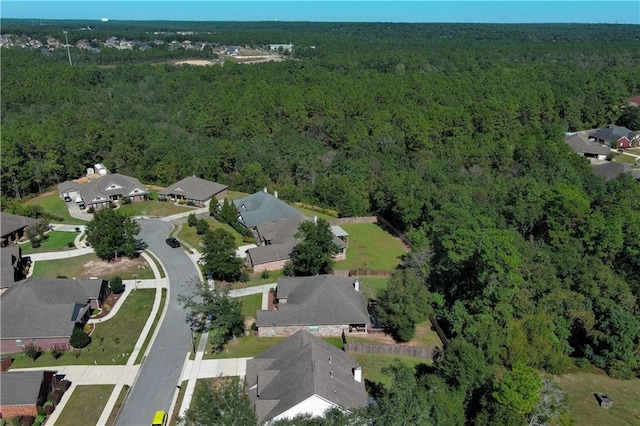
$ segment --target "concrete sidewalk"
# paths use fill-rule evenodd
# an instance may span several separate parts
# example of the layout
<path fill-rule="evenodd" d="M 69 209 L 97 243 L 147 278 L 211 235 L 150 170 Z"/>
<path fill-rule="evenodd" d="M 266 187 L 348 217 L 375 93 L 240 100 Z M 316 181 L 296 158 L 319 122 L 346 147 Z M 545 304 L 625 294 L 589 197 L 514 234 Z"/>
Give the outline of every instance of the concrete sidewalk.
<path fill-rule="evenodd" d="M 84 255 L 94 253 L 94 249 L 90 247 L 86 247 L 73 250 L 53 252 L 35 253 L 28 255 L 32 261 L 56 260 L 75 257 Z"/>

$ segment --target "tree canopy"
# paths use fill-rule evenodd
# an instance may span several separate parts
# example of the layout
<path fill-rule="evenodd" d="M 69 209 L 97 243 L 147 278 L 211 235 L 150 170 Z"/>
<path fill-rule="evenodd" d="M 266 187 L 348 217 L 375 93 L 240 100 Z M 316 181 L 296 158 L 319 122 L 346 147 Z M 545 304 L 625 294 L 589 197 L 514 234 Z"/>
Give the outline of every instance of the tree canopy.
<path fill-rule="evenodd" d="M 240 280 L 243 276 L 243 262 L 241 258 L 236 257 L 236 247 L 234 237 L 227 231 L 221 228 L 217 228 L 212 231 L 208 230 L 204 233 L 201 262 L 203 271 L 213 279 L 218 280 L 233 282 Z"/>
<path fill-rule="evenodd" d="M 319 219 L 315 222 L 311 221 L 305 221 L 301 223 L 295 236 L 301 240 L 294 248 L 291 254 L 291 263 L 293 270 L 295 276 L 307 276 L 332 273 L 333 267 L 333 256 L 339 252 L 339 248 L 333 241 L 334 237 L 329 224 L 326 220 Z"/>
<path fill-rule="evenodd" d="M 122 255 L 132 257 L 136 254 L 138 246 L 136 236 L 140 230 L 139 225 L 130 217 L 123 215 L 112 209 L 107 208 L 97 211 L 94 215 L 93 220 L 88 223 L 86 229 L 87 240 L 93 247 L 97 256 L 103 259 L 108 260 L 115 258 Z"/>

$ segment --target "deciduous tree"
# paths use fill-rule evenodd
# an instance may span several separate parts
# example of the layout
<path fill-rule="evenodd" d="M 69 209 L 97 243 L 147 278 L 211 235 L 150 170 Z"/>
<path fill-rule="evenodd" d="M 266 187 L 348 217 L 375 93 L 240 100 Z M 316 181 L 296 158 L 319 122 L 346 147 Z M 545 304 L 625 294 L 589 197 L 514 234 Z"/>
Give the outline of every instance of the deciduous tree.
<path fill-rule="evenodd" d="M 307 276 L 331 273 L 333 268 L 333 256 L 339 252 L 339 248 L 333 241 L 333 234 L 328 222 L 322 219 L 318 219 L 317 222 L 307 221 L 301 223 L 295 236 L 301 240 L 292 251 L 291 256 L 291 262 L 295 276 Z"/>
<path fill-rule="evenodd" d="M 106 208 L 95 213 L 93 220 L 88 223 L 86 231 L 87 240 L 92 246 L 98 256 L 102 259 L 109 260 L 124 255 L 128 257 L 132 257 L 136 254 L 137 248 L 137 243 L 136 236 L 140 230 L 139 226 L 132 218 L 125 216 L 110 208 Z"/>
<path fill-rule="evenodd" d="M 243 262 L 241 258 L 236 257 L 235 251 L 236 247 L 234 239 L 232 235 L 221 227 L 212 231 L 207 231 L 204 236 L 203 243 L 203 254 L 201 258 L 203 271 L 214 279 L 233 282 L 240 280 L 243 276 Z"/>

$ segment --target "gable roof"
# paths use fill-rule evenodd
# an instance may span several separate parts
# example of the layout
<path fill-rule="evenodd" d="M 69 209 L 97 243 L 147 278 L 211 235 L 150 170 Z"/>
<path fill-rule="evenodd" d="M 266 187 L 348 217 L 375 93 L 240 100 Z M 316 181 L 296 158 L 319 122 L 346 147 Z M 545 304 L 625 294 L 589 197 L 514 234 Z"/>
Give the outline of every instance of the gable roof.
<path fill-rule="evenodd" d="M 180 195 L 190 199 L 201 201 L 205 201 L 211 198 L 217 194 L 229 188 L 225 185 L 224 185 L 193 176 L 189 176 L 181 180 L 158 192 L 159 195 Z"/>
<path fill-rule="evenodd" d="M 357 364 L 353 357 L 305 331 L 299 331 L 256 357 L 247 361 L 247 372 L 246 377 L 249 398 L 253 404 L 259 423 L 272 419 L 310 397 L 316 395 L 334 404 L 349 409 L 367 406 L 367 396 L 364 384 L 354 379 L 353 371 Z"/>
<path fill-rule="evenodd" d="M 92 298 L 98 298 L 104 281 L 100 279 L 81 280 L 65 279 L 29 278 L 12 285 L 0 298 L 0 337 L 5 338 L 33 338 L 70 336 L 77 320 L 91 307 L 88 303 Z"/>
<path fill-rule="evenodd" d="M 44 371 L 13 371 L 9 372 L 4 372 L 0 374 L 0 406 L 23 405 L 37 404 L 39 399 L 41 386 L 44 379 Z"/>
<path fill-rule="evenodd" d="M 594 165 L 593 167 L 593 171 L 596 175 L 604 178 L 607 180 L 611 180 L 615 179 L 624 173 L 631 173 L 631 168 L 629 164 L 625 164 L 609 161 L 602 164 Z"/>
<path fill-rule="evenodd" d="M 79 191 L 81 187 L 77 182 L 75 182 L 67 180 L 57 185 L 58 191 L 60 193 L 66 192 L 70 190 L 75 190 Z"/>
<path fill-rule="evenodd" d="M 297 210 L 281 200 L 261 190 L 242 199 L 232 200 L 239 214 L 239 221 L 247 227 L 252 227 L 263 224 L 277 221 L 283 219 L 302 214 Z"/>
<path fill-rule="evenodd" d="M 36 224 L 40 222 L 36 219 L 3 212 L 0 212 L 0 233 L 3 237 L 21 229 L 22 229 Z"/>
<path fill-rule="evenodd" d="M 590 138 L 601 139 L 607 142 L 613 142 L 618 140 L 622 137 L 626 137 L 627 139 L 631 140 L 638 135 L 625 127 L 619 126 L 610 126 L 608 127 L 599 129 L 593 133 L 589 136 Z"/>
<path fill-rule="evenodd" d="M 369 316 L 362 293 L 354 289 L 355 278 L 330 275 L 319 275 L 309 277 L 282 277 L 278 279 L 277 290 L 278 298 L 287 298 L 286 303 L 281 303 L 277 310 L 261 310 L 257 312 L 257 326 L 286 325 L 331 325 L 354 324 L 369 324 Z"/>
<path fill-rule="evenodd" d="M 125 196 L 148 194 L 146 187 L 136 178 L 116 173 L 112 174 L 108 174 L 88 183 L 80 189 L 82 198 L 86 203 L 90 203 L 94 201 L 108 201 L 112 195 Z M 113 189 L 108 188 L 113 185 L 117 187 Z M 137 189 L 138 192 L 134 194 Z"/>
<path fill-rule="evenodd" d="M 11 246 L 4 247 L 0 249 L 0 260 L 1 264 L 0 275 L 0 288 L 12 286 L 15 282 L 16 276 L 15 269 L 19 266 L 18 263 L 21 256 L 21 249 L 19 245 L 9 245 Z"/>
<path fill-rule="evenodd" d="M 604 155 L 610 155 L 611 148 L 592 141 L 589 141 L 579 134 L 575 134 L 565 138 L 565 142 L 569 145 L 574 152 L 581 154 Z"/>

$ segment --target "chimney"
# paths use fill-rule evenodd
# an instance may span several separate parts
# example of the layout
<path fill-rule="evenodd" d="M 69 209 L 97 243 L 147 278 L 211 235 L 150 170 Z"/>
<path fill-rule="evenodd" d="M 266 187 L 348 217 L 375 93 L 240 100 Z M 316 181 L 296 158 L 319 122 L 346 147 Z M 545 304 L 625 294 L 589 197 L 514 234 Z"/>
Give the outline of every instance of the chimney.
<path fill-rule="evenodd" d="M 314 215 L 313 220 L 315 225 L 317 225 L 318 218 L 317 215 Z"/>
<path fill-rule="evenodd" d="M 265 193 L 269 193 L 268 192 L 266 185 L 263 189 L 264 194 Z"/>
<path fill-rule="evenodd" d="M 355 380 L 360 383 L 362 383 L 362 368 L 360 364 L 357 364 L 355 369 L 354 370 L 354 380 Z"/>
<path fill-rule="evenodd" d="M 331 364 L 331 357 L 329 357 L 328 360 L 329 364 Z"/>
<path fill-rule="evenodd" d="M 274 197 L 277 198 L 278 198 L 278 191 L 276 191 L 278 190 L 274 191 Z"/>
<path fill-rule="evenodd" d="M 357 276 L 354 282 L 354 288 L 358 293 L 360 290 L 360 284 L 359 279 Z"/>
<path fill-rule="evenodd" d="M 333 372 L 334 371 L 330 370 L 330 378 L 333 378 Z"/>

